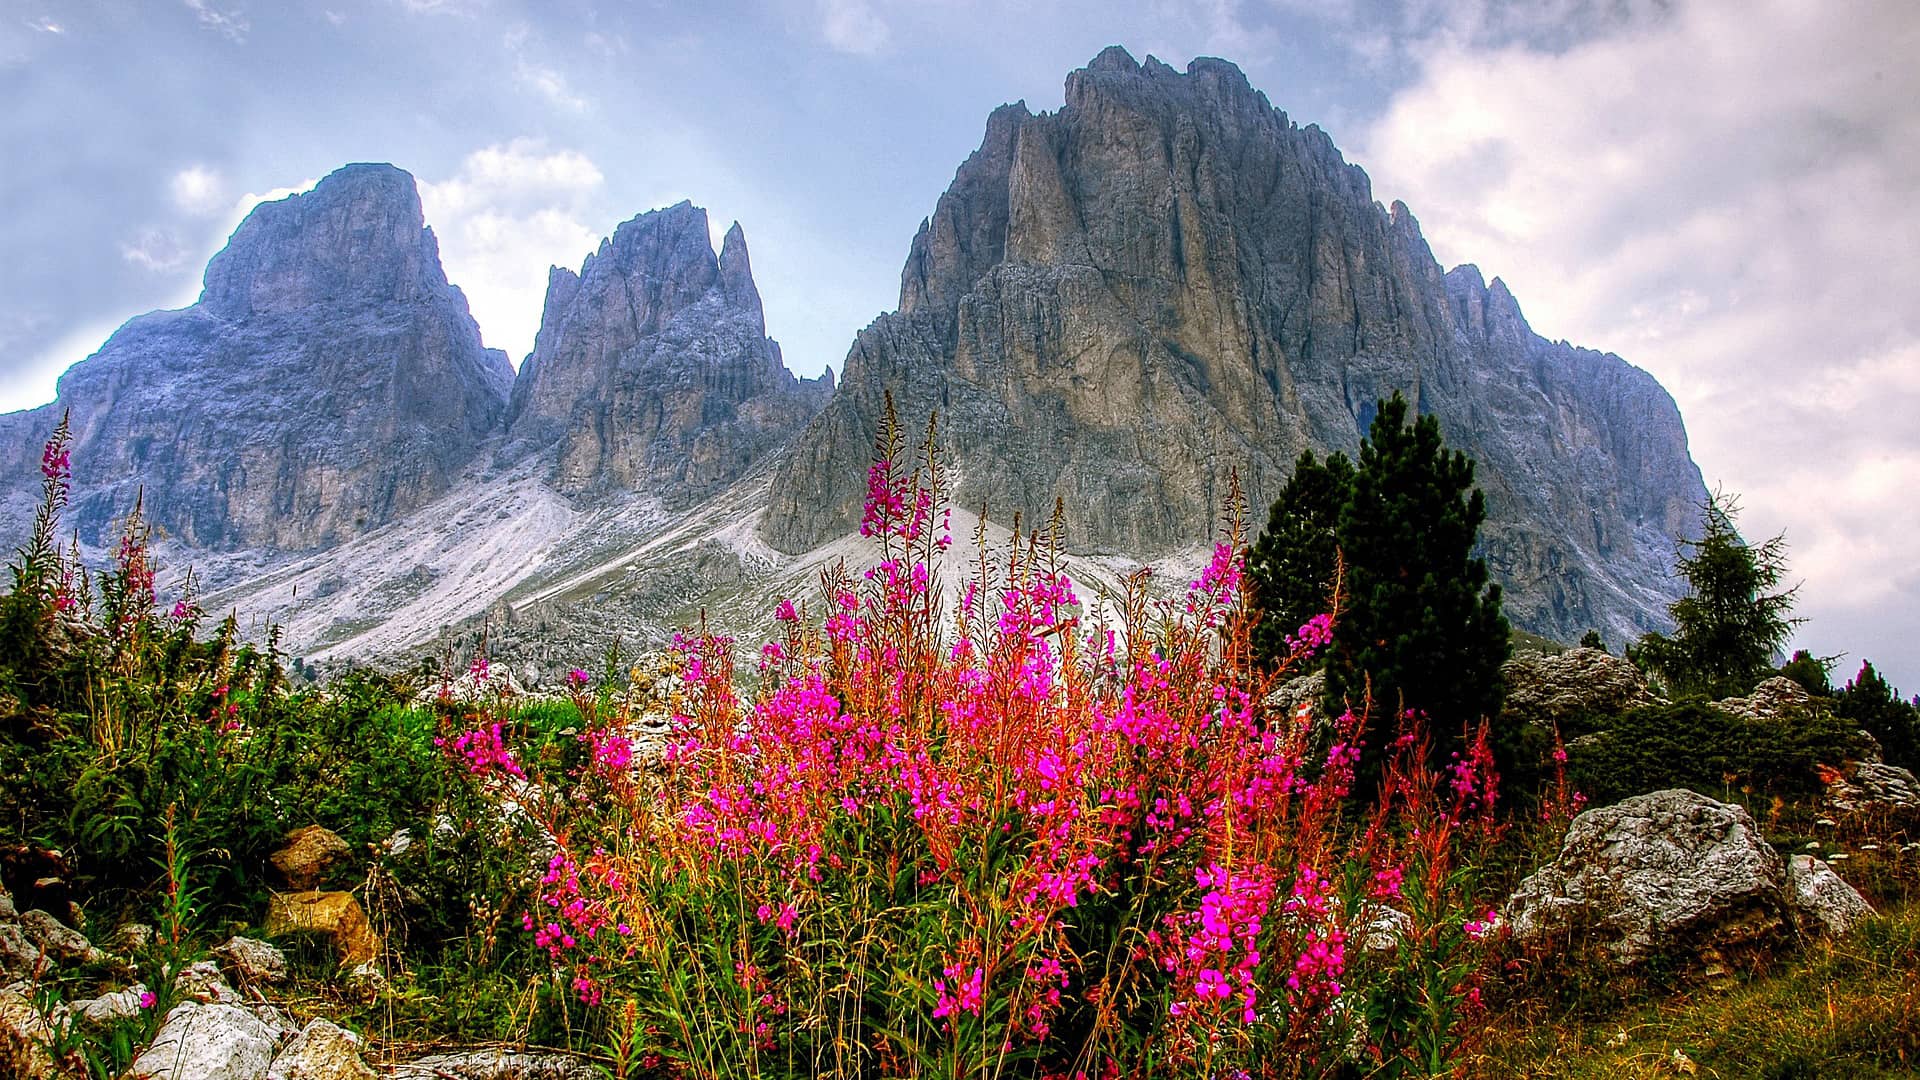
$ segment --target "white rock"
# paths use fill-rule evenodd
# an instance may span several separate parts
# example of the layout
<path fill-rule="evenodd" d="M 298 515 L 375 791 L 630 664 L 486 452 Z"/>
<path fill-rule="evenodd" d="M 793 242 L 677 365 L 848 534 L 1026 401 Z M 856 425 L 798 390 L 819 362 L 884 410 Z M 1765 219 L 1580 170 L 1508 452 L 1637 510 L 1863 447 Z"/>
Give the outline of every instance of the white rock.
<path fill-rule="evenodd" d="M 1747 810 L 1677 788 L 1640 796 L 1580 814 L 1572 822 L 1557 858 L 1523 881 L 1503 910 L 1515 940 L 1555 947 L 1579 937 L 1599 943 L 1616 963 L 1631 964 L 1657 954 L 1706 954 L 1724 947 L 1766 943 L 1788 933 L 1784 863 L 1763 839 Z"/>
<path fill-rule="evenodd" d="M 30 941 L 44 949 L 47 955 L 57 962 L 70 964 L 99 962 L 105 960 L 105 954 L 95 947 L 79 932 L 65 925 L 48 912 L 36 909 L 22 913 L 19 918 L 19 925 Z"/>
<path fill-rule="evenodd" d="M 266 942 L 240 936 L 236 936 L 211 951 L 242 983 L 271 984 L 283 981 L 287 974 L 287 960 L 281 950 Z"/>
<path fill-rule="evenodd" d="M 51 1058 L 47 1047 L 53 1036 L 53 1027 L 25 991 L 29 989 L 22 983 L 0 991 L 0 1074 L 12 1080 L 59 1080 L 66 1075 Z M 58 1026 L 66 1021 L 64 1007 L 58 1007 L 53 1019 Z"/>
<path fill-rule="evenodd" d="M 176 977 L 174 989 L 177 998 L 206 1003 L 239 1004 L 243 999 L 226 981 L 218 966 L 212 961 L 199 961 L 180 971 Z"/>
<path fill-rule="evenodd" d="M 600 1074 L 586 1061 L 570 1054 L 552 1051 L 509 1051 L 489 1049 L 436 1055 L 393 1066 L 391 1080 L 597 1080 Z"/>
<path fill-rule="evenodd" d="M 1788 896 L 1795 909 L 1795 920 L 1804 933 L 1839 937 L 1849 933 L 1860 920 L 1873 916 L 1874 912 L 1863 896 L 1822 861 L 1809 855 L 1794 855 L 1788 864 L 1787 883 Z"/>
<path fill-rule="evenodd" d="M 363 1062 L 360 1037 L 323 1019 L 313 1019 L 274 1060 L 267 1074 L 268 1080 L 375 1080 L 376 1074 Z"/>
<path fill-rule="evenodd" d="M 104 1027 L 118 1021 L 139 1016 L 142 1010 L 141 999 L 148 989 L 144 984 L 136 984 L 126 989 L 101 995 L 96 998 L 73 1002 L 73 1012 L 83 1022 Z"/>
<path fill-rule="evenodd" d="M 133 1061 L 132 1074 L 136 1080 L 263 1080 L 274 1057 L 277 1033 L 249 1010 L 235 1005 L 186 1002 L 171 1010 L 152 1044 Z"/>

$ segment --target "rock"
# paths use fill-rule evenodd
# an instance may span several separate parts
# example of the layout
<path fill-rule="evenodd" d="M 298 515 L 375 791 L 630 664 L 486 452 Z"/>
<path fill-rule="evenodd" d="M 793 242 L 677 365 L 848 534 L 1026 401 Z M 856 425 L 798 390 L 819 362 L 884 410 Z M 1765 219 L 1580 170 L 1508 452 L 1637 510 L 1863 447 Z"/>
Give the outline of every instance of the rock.
<path fill-rule="evenodd" d="M 227 983 L 218 966 L 213 961 L 198 961 L 181 970 L 175 977 L 174 993 L 178 998 L 204 1003 L 227 1004 L 241 1004 L 244 999 Z"/>
<path fill-rule="evenodd" d="M 293 1040 L 273 1061 L 267 1073 L 268 1080 L 374 1080 L 376 1074 L 364 1063 L 360 1037 L 325 1020 L 316 1018 L 308 1023 Z"/>
<path fill-rule="evenodd" d="M 1780 856 L 1763 839 L 1747 811 L 1686 790 L 1664 790 L 1581 813 L 1572 821 L 1557 858 L 1524 880 L 1502 910 L 1515 940 L 1551 948 L 1578 941 L 1599 944 L 1614 963 L 1631 965 L 1657 955 L 1700 958 L 1712 965 L 1728 952 L 1765 947 L 1791 935 L 1790 910 L 1784 891 L 1786 871 Z"/>
<path fill-rule="evenodd" d="M 5 890 L 4 886 L 0 886 L 0 922 L 13 921 L 19 916 L 11 894 Z"/>
<path fill-rule="evenodd" d="M 48 1047 L 55 1031 L 30 998 L 14 987 L 0 992 L 0 1075 L 16 1080 L 62 1080 L 67 1073 L 51 1056 Z M 66 1017 L 58 1010 L 54 1018 L 55 1024 L 62 1024 Z M 79 1067 L 78 1062 L 67 1063 Z"/>
<path fill-rule="evenodd" d="M 1506 687 L 1504 710 L 1508 719 L 1550 729 L 1587 716 L 1616 716 L 1631 709 L 1655 702 L 1642 673 L 1629 662 L 1599 649 L 1581 647 L 1554 654 L 1530 650 L 1517 653 L 1501 668 Z"/>
<path fill-rule="evenodd" d="M 140 923 L 128 922 L 118 927 L 109 939 L 109 945 L 121 954 L 131 956 L 149 947 L 155 939 L 155 930 L 149 925 Z"/>
<path fill-rule="evenodd" d="M 64 964 L 100 963 L 106 961 L 106 955 L 94 946 L 79 932 L 68 927 L 47 912 L 35 909 L 22 913 L 19 918 L 19 924 L 29 941 L 43 949 L 50 958 Z"/>
<path fill-rule="evenodd" d="M 121 1020 L 139 1016 L 143 1009 L 142 999 L 149 989 L 143 984 L 135 984 L 125 989 L 107 993 L 95 998 L 72 1002 L 72 1008 L 75 1016 L 82 1021 L 95 1026 L 104 1027 Z"/>
<path fill-rule="evenodd" d="M 434 1055 L 392 1066 L 391 1080 L 595 1080 L 600 1074 L 590 1063 L 581 1058 L 559 1051 L 513 1051 L 488 1049 Z"/>
<path fill-rule="evenodd" d="M 1361 940 L 1364 948 L 1371 952 L 1389 952 L 1394 950 L 1412 929 L 1412 918 L 1406 913 L 1387 905 L 1374 905 L 1366 911 L 1367 921 L 1363 924 Z"/>
<path fill-rule="evenodd" d="M 1786 888 L 1798 928 L 1806 935 L 1839 937 L 1848 934 L 1859 921 L 1875 914 L 1863 896 L 1822 861 L 1812 855 L 1793 855 L 1788 862 Z"/>
<path fill-rule="evenodd" d="M 1775 676 L 1762 681 L 1747 696 L 1724 699 L 1714 703 L 1721 710 L 1751 719 L 1766 720 L 1789 718 L 1804 712 L 1812 705 L 1812 697 L 1797 681 L 1781 676 Z"/>
<path fill-rule="evenodd" d="M 1309 674 L 1291 679 L 1274 690 L 1264 699 L 1263 704 L 1269 716 L 1293 718 L 1301 704 L 1313 706 L 1317 713 L 1320 700 L 1325 695 L 1325 674 L 1319 670 Z"/>
<path fill-rule="evenodd" d="M 279 949 L 265 942 L 239 936 L 235 936 L 211 952 L 243 984 L 272 984 L 284 981 L 287 974 L 287 959 Z"/>
<path fill-rule="evenodd" d="M 272 1061 L 277 1041 L 277 1031 L 248 1010 L 237 1005 L 188 1002 L 172 1008 L 151 1045 L 133 1061 L 132 1076 L 138 1080 L 263 1080 Z"/>
<path fill-rule="evenodd" d="M 767 337 L 760 298 L 752 278 L 744 234 L 737 222 L 728 231 L 717 259 L 711 246 L 707 211 L 685 202 L 626 221 L 585 260 L 579 273 L 552 268 L 537 344 L 514 385 L 507 457 L 541 456 L 556 487 L 571 494 L 610 488 L 653 493 L 669 508 L 685 507 L 728 486 L 781 449 L 827 400 L 831 380 L 798 380 L 785 367 L 778 344 Z"/>
<path fill-rule="evenodd" d="M 351 849 L 338 835 L 320 825 L 309 825 L 289 833 L 282 848 L 272 854 L 269 859 L 293 890 L 311 890 L 317 888 L 329 868 L 350 854 Z"/>
<path fill-rule="evenodd" d="M 1827 787 L 1828 802 L 1837 810 L 1852 812 L 1872 810 L 1920 810 L 1920 781 L 1907 769 L 1864 760 L 1855 766 L 1851 782 L 1843 776 L 1832 780 Z"/>
<path fill-rule="evenodd" d="M 0 982 L 21 979 L 34 980 L 44 969 L 52 966 L 52 958 L 45 955 L 41 947 L 30 940 L 18 924 L 0 923 Z"/>
<path fill-rule="evenodd" d="M 329 937 L 343 967 L 351 967 L 377 960 L 381 952 L 381 944 L 356 898 L 351 893 L 304 891 L 291 893 L 276 893 L 271 896 L 265 930 L 267 937 L 281 937 L 296 934 L 319 934 Z"/>
<path fill-rule="evenodd" d="M 1625 640 L 1665 623 L 1664 605 L 1683 592 L 1671 569 L 1675 542 L 1695 529 L 1705 492 L 1676 404 L 1651 376 L 1614 357 L 1537 336 L 1504 284 L 1465 266 L 1444 275 L 1405 205 L 1379 206 L 1369 181 L 1317 127 L 1296 124 L 1225 61 L 1198 58 L 1185 71 L 1112 52 L 1068 77 L 1063 108 L 1035 116 L 1020 102 L 993 111 L 983 137 L 915 237 L 901 277 L 899 307 L 860 331 L 847 353 L 838 390 L 781 459 L 759 530 L 773 548 L 799 555 L 853 532 L 860 520 L 867 468 L 889 391 L 910 433 L 937 410 L 957 507 L 989 505 L 995 520 L 1044 521 L 1063 500 L 1068 552 L 1151 560 L 1208 544 L 1221 520 L 1234 471 L 1257 517 L 1276 497 L 1301 449 L 1354 452 L 1381 398 L 1401 390 L 1417 413 L 1439 417 L 1448 445 L 1472 456 L 1490 513 L 1480 543 L 1516 626 L 1567 641 L 1592 628 Z"/>
<path fill-rule="evenodd" d="M 343 987 L 350 993 L 364 1000 L 371 1001 L 390 991 L 390 984 L 384 973 L 376 963 L 369 961 L 356 964 L 347 970 L 342 979 Z"/>

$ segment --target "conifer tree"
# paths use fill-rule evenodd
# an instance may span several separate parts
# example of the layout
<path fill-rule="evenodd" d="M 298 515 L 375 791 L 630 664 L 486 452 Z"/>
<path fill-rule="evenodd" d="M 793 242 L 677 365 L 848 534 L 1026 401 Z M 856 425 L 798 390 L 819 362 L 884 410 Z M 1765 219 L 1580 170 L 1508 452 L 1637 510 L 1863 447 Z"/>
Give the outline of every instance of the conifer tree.
<path fill-rule="evenodd" d="M 1337 550 L 1345 563 L 1344 603 L 1324 665 L 1329 712 L 1361 708 L 1370 689 L 1373 709 L 1361 763 L 1363 773 L 1374 769 L 1402 709 L 1423 710 L 1439 733 L 1498 715 L 1503 693 L 1499 670 L 1509 654 L 1509 627 L 1501 612 L 1499 586 L 1488 584 L 1486 566 L 1472 554 L 1485 513 L 1484 496 L 1473 486 L 1474 464 L 1464 453 L 1445 449 L 1436 417 L 1426 416 L 1407 424 L 1407 403 L 1397 394 L 1380 404 L 1356 463 L 1336 453 L 1322 464 L 1303 454 L 1248 562 L 1253 596 L 1262 616 L 1255 638 L 1264 658 L 1284 653 L 1286 637 L 1308 616 L 1325 610 Z M 1511 762 L 1513 742 L 1495 731 L 1495 749 L 1503 767 Z"/>
<path fill-rule="evenodd" d="M 1650 632 L 1630 652 L 1630 660 L 1662 678 L 1671 694 L 1699 694 L 1714 699 L 1742 695 L 1773 672 L 1779 654 L 1799 620 L 1789 617 L 1797 588 L 1777 590 L 1786 572 L 1784 534 L 1756 546 L 1748 543 L 1734 525 L 1738 503 L 1716 491 L 1703 506 L 1703 536 L 1686 544 L 1677 565 L 1689 588 L 1688 593 L 1668 607 L 1676 627 L 1671 636 Z"/>
<path fill-rule="evenodd" d="M 1870 662 L 1864 661 L 1858 673 L 1836 696 L 1834 707 L 1837 714 L 1864 729 L 1880 744 L 1883 757 L 1887 764 L 1909 768 L 1920 767 L 1920 706 L 1902 699 Z"/>
<path fill-rule="evenodd" d="M 1338 527 L 1340 511 L 1349 497 L 1353 475 L 1352 461 L 1338 451 L 1320 462 L 1310 449 L 1297 458 L 1294 471 L 1271 510 L 1266 530 L 1248 551 L 1247 570 L 1252 602 L 1260 617 L 1252 634 L 1256 655 L 1269 660 L 1287 653 L 1289 637 L 1315 616 L 1329 611 L 1339 555 Z"/>

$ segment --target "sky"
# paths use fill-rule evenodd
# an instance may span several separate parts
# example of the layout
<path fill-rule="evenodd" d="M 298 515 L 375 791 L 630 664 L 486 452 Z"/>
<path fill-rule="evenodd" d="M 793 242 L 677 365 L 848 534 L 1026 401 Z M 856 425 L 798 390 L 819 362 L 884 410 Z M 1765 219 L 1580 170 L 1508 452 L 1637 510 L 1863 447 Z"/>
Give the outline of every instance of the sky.
<path fill-rule="evenodd" d="M 1199 54 L 1230 58 L 1297 123 L 1318 123 L 1372 178 L 1377 199 L 1406 201 L 1443 265 L 1472 262 L 1509 283 L 1537 332 L 1618 354 L 1655 374 L 1677 398 L 1706 481 L 1738 496 L 1749 538 L 1785 533 L 1802 624 L 1795 645 L 1838 660 L 1843 679 L 1867 657 L 1908 693 L 1920 692 L 1920 67 L 1920 7 L 1907 0 L 1145 0 L 801 0 L 697 3 L 476 0 L 0 0 L 0 412 L 51 401 L 56 376 L 134 314 L 193 301 L 205 263 L 254 202 L 300 190 L 347 161 L 389 161 L 414 173 L 450 279 L 465 289 L 485 340 L 519 362 L 532 347 L 549 264 L 574 266 L 623 219 L 687 198 L 709 210 L 716 240 L 735 219 L 745 228 L 770 330 L 798 375 L 838 366 L 855 332 L 897 302 L 899 272 L 913 234 L 1003 101 L 1058 109 L 1065 75 L 1114 42 L 1180 66 Z"/>

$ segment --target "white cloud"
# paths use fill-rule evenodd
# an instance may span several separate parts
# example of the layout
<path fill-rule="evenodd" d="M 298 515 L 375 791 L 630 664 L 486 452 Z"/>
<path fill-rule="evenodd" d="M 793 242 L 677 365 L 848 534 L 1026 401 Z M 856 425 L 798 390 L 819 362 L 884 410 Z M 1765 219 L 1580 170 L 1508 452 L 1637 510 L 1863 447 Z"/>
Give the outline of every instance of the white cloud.
<path fill-rule="evenodd" d="M 225 211 L 231 206 L 224 180 L 218 172 L 201 165 L 194 165 L 177 172 L 170 181 L 169 188 L 172 201 L 181 211 L 196 217 L 213 217 Z"/>
<path fill-rule="evenodd" d="M 503 45 L 513 60 L 515 79 L 521 86 L 538 94 L 557 107 L 573 111 L 582 111 L 590 103 L 571 89 L 569 82 L 561 72 L 530 57 L 529 43 L 532 36 L 530 28 L 523 24 L 513 28 L 505 35 Z"/>
<path fill-rule="evenodd" d="M 1793 572 L 1804 576 L 1802 644 L 1828 654 L 1845 650 L 1893 663 L 1920 632 L 1920 579 L 1912 572 L 1920 523 L 1920 316 L 1920 219 L 1912 205 L 1920 184 L 1920 81 L 1910 60 L 1920 49 L 1920 26 L 1903 0 L 1862 5 L 1847 18 L 1786 0 L 1696 0 L 1667 10 L 1630 8 L 1587 41 L 1534 44 L 1451 25 L 1427 40 L 1417 74 L 1355 148 L 1382 199 L 1405 198 L 1443 261 L 1472 261 L 1507 280 L 1541 333 L 1615 351 L 1656 374 L 1678 398 L 1703 472 L 1743 496 L 1748 535 L 1788 534 Z M 1920 688 L 1920 663 L 1910 659 L 1897 680 Z"/>
<path fill-rule="evenodd" d="M 30 28 L 39 31 L 58 35 L 65 32 L 64 27 L 49 16 L 43 16 L 36 20 L 31 20 L 28 24 Z"/>
<path fill-rule="evenodd" d="M 875 55 L 887 47 L 891 39 L 889 26 L 866 0 L 818 0 L 822 36 L 826 43 L 835 50 L 856 55 Z"/>
<path fill-rule="evenodd" d="M 187 250 L 176 236 L 167 230 L 149 227 L 139 230 L 132 239 L 121 244 L 121 254 L 124 261 L 153 273 L 166 273 L 179 269 L 187 263 Z"/>
<path fill-rule="evenodd" d="M 219 10 L 208 0 L 184 0 L 185 6 L 192 11 L 202 25 L 225 36 L 235 43 L 243 43 L 250 29 L 250 21 L 242 10 L 237 8 L 226 11 Z"/>
<path fill-rule="evenodd" d="M 549 265 L 577 266 L 582 257 L 597 246 L 601 233 L 583 222 L 589 201 L 600 193 L 605 178 L 591 160 L 572 150 L 550 150 L 539 140 L 522 139 L 487 147 L 468 154 L 456 176 L 442 182 L 419 183 L 425 216 L 438 237 L 448 278 L 463 289 L 488 346 L 504 349 L 516 365 L 531 350 L 544 302 Z"/>

